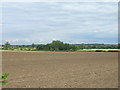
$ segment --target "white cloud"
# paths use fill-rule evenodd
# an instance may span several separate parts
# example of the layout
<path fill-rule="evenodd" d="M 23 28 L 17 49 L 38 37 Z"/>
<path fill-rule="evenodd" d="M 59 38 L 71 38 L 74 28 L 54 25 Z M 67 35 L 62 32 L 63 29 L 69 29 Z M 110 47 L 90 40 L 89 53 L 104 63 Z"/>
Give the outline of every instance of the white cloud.
<path fill-rule="evenodd" d="M 117 7 L 117 3 L 102 3 L 104 2 L 96 3 L 90 3 L 92 2 L 82 3 L 66 3 L 62 2 L 64 3 L 3 3 L 3 26 L 4 31 L 3 32 L 5 41 L 6 40 L 11 40 L 12 43 L 25 43 L 37 42 L 46 43 L 51 41 L 55 39 L 56 40 L 62 40 L 66 42 L 75 43 L 79 43 L 84 42 L 91 41 L 91 43 L 97 41 L 98 42 L 103 40 L 94 38 L 98 36 L 101 37 L 105 37 L 106 40 L 104 40 L 105 41 L 109 43 L 108 38 L 112 39 L 111 38 L 110 35 L 112 36 L 114 40 L 116 40 L 116 37 L 113 37 L 113 36 L 117 34 L 117 29 L 118 31 L 117 24 L 117 14 L 118 16 Z M 115 44 L 116 41 L 111 41 Z M 95 36 L 91 38 L 90 36 L 93 36 L 93 35 Z M 89 36 L 86 36 L 87 33 Z"/>
<path fill-rule="evenodd" d="M 1 0 L 1 2 L 119 2 L 119 0 Z"/>

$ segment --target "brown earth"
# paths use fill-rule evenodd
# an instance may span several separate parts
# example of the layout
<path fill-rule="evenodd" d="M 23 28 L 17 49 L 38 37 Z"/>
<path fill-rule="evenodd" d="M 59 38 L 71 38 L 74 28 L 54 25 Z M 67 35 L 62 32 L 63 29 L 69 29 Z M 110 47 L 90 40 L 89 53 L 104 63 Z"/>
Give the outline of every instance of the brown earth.
<path fill-rule="evenodd" d="M 7 88 L 117 88 L 118 86 L 118 53 L 116 52 L 3 52 L 2 54 L 3 58 L 2 67 L 3 73 L 9 73 L 10 75 L 8 79 L 7 80 L 9 83 L 7 85 L 3 85 L 3 89 L 4 87 Z"/>

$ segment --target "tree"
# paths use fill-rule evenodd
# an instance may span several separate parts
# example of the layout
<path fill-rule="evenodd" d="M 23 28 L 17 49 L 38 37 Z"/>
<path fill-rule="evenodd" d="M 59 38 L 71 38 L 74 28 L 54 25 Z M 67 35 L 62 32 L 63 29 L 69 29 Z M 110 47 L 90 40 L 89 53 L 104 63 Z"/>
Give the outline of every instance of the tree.
<path fill-rule="evenodd" d="M 52 41 L 51 45 L 50 45 L 53 51 L 56 51 L 63 50 L 63 47 L 64 43 L 58 40 L 54 41 Z"/>
<path fill-rule="evenodd" d="M 4 45 L 4 49 L 6 50 L 10 49 L 10 43 L 8 42 L 7 41 Z"/>
<path fill-rule="evenodd" d="M 36 50 L 44 50 L 45 45 L 37 45 Z"/>
<path fill-rule="evenodd" d="M 51 51 L 76 51 L 77 50 L 77 46 L 64 43 L 58 40 L 54 41 L 52 41 L 52 43 L 44 45 L 38 45 L 36 48 L 36 50 L 40 50 Z"/>
<path fill-rule="evenodd" d="M 32 46 L 33 49 L 35 46 L 34 42 L 31 46 Z"/>
<path fill-rule="evenodd" d="M 118 49 L 120 49 L 120 42 L 118 45 Z"/>

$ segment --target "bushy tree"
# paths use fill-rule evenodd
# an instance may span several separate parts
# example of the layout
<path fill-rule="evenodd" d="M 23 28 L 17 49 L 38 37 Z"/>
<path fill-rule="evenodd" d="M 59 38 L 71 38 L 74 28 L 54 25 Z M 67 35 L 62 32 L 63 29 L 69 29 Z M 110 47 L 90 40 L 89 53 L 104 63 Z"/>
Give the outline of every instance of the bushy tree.
<path fill-rule="evenodd" d="M 37 45 L 36 50 L 44 50 L 45 45 Z"/>
<path fill-rule="evenodd" d="M 118 45 L 118 49 L 120 49 L 120 42 Z"/>
<path fill-rule="evenodd" d="M 4 45 L 4 49 L 6 50 L 10 49 L 10 43 L 8 42 L 7 41 Z"/>
<path fill-rule="evenodd" d="M 31 46 L 33 49 L 35 46 L 34 42 Z"/>
<path fill-rule="evenodd" d="M 44 45 L 39 45 L 37 46 L 37 50 L 41 50 L 54 51 L 76 51 L 77 49 L 78 48 L 74 45 L 67 44 L 62 42 L 58 40 L 54 41 L 52 41 L 52 43 Z"/>

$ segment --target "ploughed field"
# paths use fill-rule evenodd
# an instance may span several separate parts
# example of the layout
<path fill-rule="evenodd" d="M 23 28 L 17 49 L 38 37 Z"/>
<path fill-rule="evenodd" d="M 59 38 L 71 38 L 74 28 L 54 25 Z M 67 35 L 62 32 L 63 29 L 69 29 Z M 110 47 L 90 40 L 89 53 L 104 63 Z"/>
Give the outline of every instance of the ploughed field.
<path fill-rule="evenodd" d="M 118 86 L 118 53 L 116 52 L 9 52 L 3 51 L 2 56 L 2 67 L 3 73 L 9 73 L 10 75 L 8 79 L 7 80 L 9 83 L 7 85 L 3 85 L 3 88 L 117 88 Z"/>

